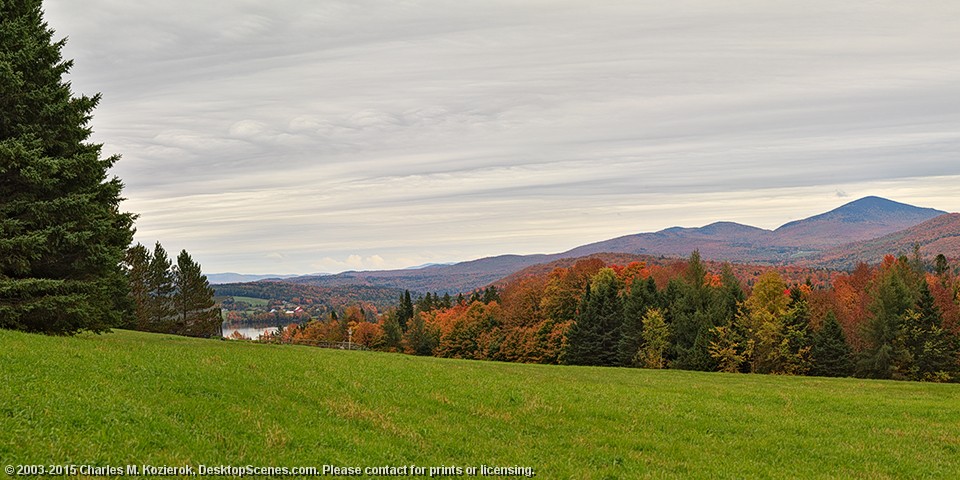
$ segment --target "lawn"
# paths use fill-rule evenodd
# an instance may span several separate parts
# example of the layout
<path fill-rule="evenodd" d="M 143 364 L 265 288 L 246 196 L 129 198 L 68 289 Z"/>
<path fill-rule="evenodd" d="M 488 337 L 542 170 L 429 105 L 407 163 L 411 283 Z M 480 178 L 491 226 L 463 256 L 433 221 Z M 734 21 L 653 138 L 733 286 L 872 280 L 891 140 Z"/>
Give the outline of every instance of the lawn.
<path fill-rule="evenodd" d="M 248 304 L 252 306 L 264 307 L 269 304 L 269 300 L 260 298 L 253 297 L 239 296 L 232 296 L 235 302 L 243 302 Z"/>
<path fill-rule="evenodd" d="M 48 337 L 0 330 L 0 463 L 7 464 L 337 466 L 352 467 L 417 465 L 427 467 L 521 466 L 534 468 L 537 478 L 851 478 L 960 478 L 960 385 L 604 368 L 527 365 L 412 357 L 394 354 L 194 339 L 126 331 L 73 337 Z"/>

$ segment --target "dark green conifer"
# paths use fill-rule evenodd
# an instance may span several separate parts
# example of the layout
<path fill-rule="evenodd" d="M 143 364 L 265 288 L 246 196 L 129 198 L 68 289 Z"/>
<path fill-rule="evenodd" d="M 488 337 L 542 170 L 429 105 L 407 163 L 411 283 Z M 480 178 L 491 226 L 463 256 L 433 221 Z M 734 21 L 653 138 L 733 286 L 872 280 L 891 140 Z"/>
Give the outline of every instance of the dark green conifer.
<path fill-rule="evenodd" d="M 847 342 L 842 327 L 831 310 L 827 315 L 820 329 L 812 335 L 812 348 L 811 352 L 812 362 L 810 375 L 833 377 L 843 377 L 850 376 L 854 371 L 853 350 Z"/>
<path fill-rule="evenodd" d="M 172 264 L 165 250 L 160 243 L 156 242 L 154 251 L 151 257 L 146 276 L 148 301 L 146 309 L 148 314 L 145 327 L 145 331 L 162 332 L 173 332 L 176 321 L 177 310 L 173 300 L 176 289 L 175 280 L 172 268 Z"/>
<path fill-rule="evenodd" d="M 133 214 L 119 212 L 122 181 L 107 174 L 109 169 L 118 159 L 117 155 L 101 159 L 101 145 L 89 143 L 91 114 L 101 96 L 74 96 L 65 77 L 73 63 L 60 55 L 66 40 L 53 41 L 53 30 L 43 21 L 40 0 L 0 1 L 0 327 L 53 334 L 71 334 L 82 330 L 103 331 L 122 322 L 121 306 L 127 297 L 121 262 L 132 239 Z"/>
<path fill-rule="evenodd" d="M 659 297 L 653 277 L 649 277 L 645 280 L 638 278 L 634 280 L 630 290 L 624 301 L 624 316 L 620 341 L 618 347 L 619 353 L 619 364 L 626 366 L 639 366 L 637 354 L 643 344 L 643 320 L 649 309 L 660 307 Z"/>
<path fill-rule="evenodd" d="M 624 312 L 622 300 L 619 294 L 619 280 L 612 269 L 606 268 L 599 271 L 592 279 L 582 302 L 577 320 L 570 329 L 567 348 L 564 357 L 564 363 L 579 365 L 591 365 L 614 366 L 620 364 L 619 345 Z"/>
<path fill-rule="evenodd" d="M 207 277 L 202 273 L 200 265 L 194 261 L 186 250 L 182 250 L 178 256 L 176 269 L 174 273 L 175 285 L 175 306 L 177 310 L 178 324 L 175 333 L 191 336 L 204 337 L 216 336 L 219 332 L 222 321 L 222 317 L 214 299 L 214 290 L 210 287 Z"/>

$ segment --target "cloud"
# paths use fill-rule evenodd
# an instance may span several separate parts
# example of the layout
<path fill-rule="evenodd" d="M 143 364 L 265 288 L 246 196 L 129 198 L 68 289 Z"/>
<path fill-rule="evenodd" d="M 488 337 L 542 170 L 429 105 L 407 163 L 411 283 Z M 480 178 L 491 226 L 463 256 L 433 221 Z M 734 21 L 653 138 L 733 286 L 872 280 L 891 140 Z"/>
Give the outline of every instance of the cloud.
<path fill-rule="evenodd" d="M 390 267 L 468 259 L 499 253 L 552 252 L 615 235 L 728 219 L 770 226 L 835 207 L 838 192 L 879 195 L 947 210 L 960 210 L 960 197 L 949 183 L 960 173 L 960 68 L 960 33 L 952 21 L 960 7 L 946 3 L 921 9 L 902 4 L 723 4 L 699 0 L 680 4 L 556 2 L 261 2 L 138 2 L 52 0 L 44 3 L 48 20 L 59 36 L 70 36 L 64 56 L 76 59 L 71 79 L 76 92 L 104 94 L 91 125 L 106 152 L 124 155 L 114 171 L 125 181 L 126 208 L 139 213 L 138 240 L 178 242 L 202 260 L 207 271 L 272 271 L 278 264 L 291 272 Z M 282 250 L 284 259 L 266 257 Z"/>

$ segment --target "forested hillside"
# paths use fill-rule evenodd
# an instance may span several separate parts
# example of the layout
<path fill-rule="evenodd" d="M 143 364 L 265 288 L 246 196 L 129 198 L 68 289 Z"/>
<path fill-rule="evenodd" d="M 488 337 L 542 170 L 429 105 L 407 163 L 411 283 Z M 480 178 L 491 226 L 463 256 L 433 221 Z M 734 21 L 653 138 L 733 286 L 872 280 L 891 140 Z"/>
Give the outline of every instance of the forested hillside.
<path fill-rule="evenodd" d="M 920 257 L 887 257 L 880 266 L 861 265 L 853 272 L 803 280 L 786 279 L 777 268 L 756 269 L 745 282 L 730 265 L 705 264 L 695 252 L 688 261 L 664 265 L 636 262 L 625 265 L 609 265 L 599 258 L 582 259 L 570 266 L 513 278 L 498 295 L 459 300 L 448 307 L 431 296 L 383 315 L 377 323 L 349 324 L 364 333 L 356 341 L 370 348 L 424 355 L 532 363 L 553 363 L 803 375 L 850 376 L 955 382 L 960 376 L 960 310 L 958 300 L 959 281 L 943 255 L 931 266 Z M 332 318 L 288 327 L 272 341 L 292 342 L 339 341 L 349 326 Z"/>

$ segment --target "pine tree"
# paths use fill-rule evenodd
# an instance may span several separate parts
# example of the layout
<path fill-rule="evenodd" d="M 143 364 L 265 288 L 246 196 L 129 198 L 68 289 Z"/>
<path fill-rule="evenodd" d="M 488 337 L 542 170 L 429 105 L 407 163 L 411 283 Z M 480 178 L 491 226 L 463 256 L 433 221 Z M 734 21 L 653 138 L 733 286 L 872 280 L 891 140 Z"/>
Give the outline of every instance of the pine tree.
<path fill-rule="evenodd" d="M 219 333 L 222 322 L 220 311 L 216 306 L 214 298 L 214 291 L 210 286 L 206 276 L 202 274 L 200 265 L 194 261 L 186 250 L 182 250 L 177 259 L 177 267 L 174 273 L 175 285 L 175 292 L 174 301 L 177 309 L 178 323 L 175 333 L 191 336 L 206 337 L 214 336 Z"/>
<path fill-rule="evenodd" d="M 382 322 L 382 326 L 384 334 L 384 347 L 389 351 L 401 351 L 402 349 L 403 331 L 398 321 L 397 310 L 389 310 L 384 316 Z"/>
<path fill-rule="evenodd" d="M 694 251 L 690 256 L 684 280 L 675 279 L 670 282 L 665 293 L 665 302 L 668 307 L 669 321 L 674 340 L 672 368 L 707 371 L 716 370 L 716 361 L 709 352 L 713 328 L 725 322 L 725 303 L 720 301 L 719 290 L 710 287 L 705 281 L 706 270 L 702 263 L 699 251 Z"/>
<path fill-rule="evenodd" d="M 177 311 L 173 299 L 176 289 L 174 277 L 172 270 L 172 263 L 169 259 L 165 250 L 159 242 L 157 242 L 147 270 L 147 293 L 149 298 L 146 309 L 148 316 L 144 330 L 155 332 L 172 332 L 175 323 Z"/>
<path fill-rule="evenodd" d="M 639 366 L 637 354 L 643 344 L 643 323 L 648 310 L 659 307 L 659 297 L 653 277 L 648 277 L 646 281 L 639 278 L 634 280 L 629 293 L 624 301 L 624 315 L 621 338 L 618 346 L 619 352 L 619 364 L 626 366 Z"/>
<path fill-rule="evenodd" d="M 783 337 L 781 349 L 784 360 L 783 372 L 796 375 L 808 373 L 810 366 L 810 352 L 812 348 L 812 340 L 809 332 L 810 316 L 809 305 L 806 297 L 801 288 L 794 286 L 790 291 L 790 298 L 789 309 L 783 320 L 783 328 L 782 333 Z"/>
<path fill-rule="evenodd" d="M 127 298 L 121 262 L 132 239 L 133 214 L 119 212 L 121 180 L 108 177 L 108 170 L 120 157 L 101 158 L 101 145 L 89 143 L 91 113 L 99 101 L 100 95 L 75 97 L 64 78 L 73 64 L 60 56 L 66 40 L 53 41 L 53 32 L 43 20 L 40 0 L 0 1 L 0 327 L 52 334 L 72 334 L 82 330 L 103 331 L 122 322 L 121 304 Z"/>
<path fill-rule="evenodd" d="M 439 335 L 437 331 L 425 322 L 422 314 L 418 313 L 411 320 L 409 327 L 404 335 L 403 342 L 406 352 L 416 355 L 423 356 L 428 356 L 433 354 L 439 343 Z"/>
<path fill-rule="evenodd" d="M 406 331 L 409 321 L 414 317 L 414 305 L 409 290 L 405 290 L 403 294 L 400 297 L 400 302 L 397 311 L 397 321 L 402 331 Z"/>
<path fill-rule="evenodd" d="M 619 364 L 619 346 L 623 313 L 623 304 L 619 294 L 619 280 L 612 269 L 604 268 L 594 276 L 584 297 L 577 320 L 569 332 L 567 350 L 564 356 L 564 362 L 568 364 L 613 366 Z"/>
<path fill-rule="evenodd" d="M 152 256 L 150 252 L 140 243 L 128 249 L 125 257 L 124 264 L 130 290 L 130 295 L 133 305 L 132 317 L 123 323 L 126 327 L 142 331 L 147 329 L 150 316 L 148 308 L 150 301 L 148 286 L 148 274 Z"/>
<path fill-rule="evenodd" d="M 903 345 L 902 329 L 904 316 L 915 303 L 917 292 L 910 288 L 911 270 L 907 259 L 903 257 L 885 266 L 875 281 L 873 288 L 870 308 L 872 316 L 864 326 L 864 336 L 869 346 L 861 354 L 857 366 L 858 375 L 873 378 L 893 378 L 899 367 L 905 363 L 904 357 L 907 353 Z"/>
<path fill-rule="evenodd" d="M 854 365 L 852 348 L 847 342 L 843 330 L 834 313 L 830 311 L 824 320 L 820 330 L 812 334 L 811 366 L 810 375 L 833 377 L 844 377 L 849 376 L 853 373 Z"/>
<path fill-rule="evenodd" d="M 956 378 L 958 367 L 958 345 L 956 337 L 943 329 L 941 313 L 926 282 L 922 282 L 916 306 L 903 316 L 902 334 L 904 347 L 907 353 L 908 364 L 902 366 L 898 369 L 903 377 L 913 380 L 949 381 Z"/>
<path fill-rule="evenodd" d="M 446 309 L 448 309 L 452 307 L 452 303 L 453 301 L 449 293 L 445 293 L 441 300 L 441 306 Z"/>
<path fill-rule="evenodd" d="M 949 270 L 949 263 L 945 256 L 941 253 L 935 257 L 935 272 L 937 276 L 942 276 L 946 274 Z"/>

